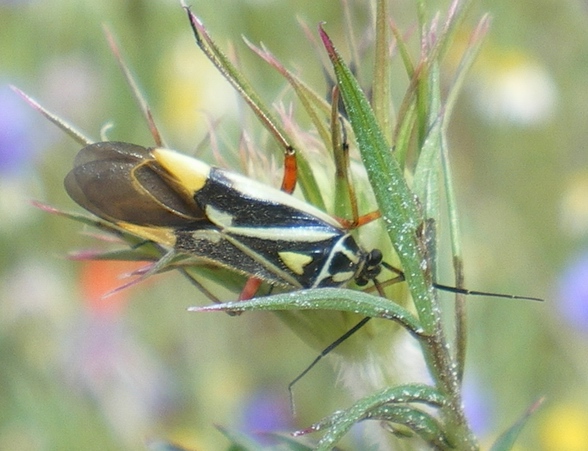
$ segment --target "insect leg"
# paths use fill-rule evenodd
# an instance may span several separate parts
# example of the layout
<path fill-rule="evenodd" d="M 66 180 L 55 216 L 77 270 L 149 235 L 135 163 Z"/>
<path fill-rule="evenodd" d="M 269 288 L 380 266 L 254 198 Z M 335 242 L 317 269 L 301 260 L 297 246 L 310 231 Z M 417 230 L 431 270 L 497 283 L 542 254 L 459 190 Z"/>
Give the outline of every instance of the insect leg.
<path fill-rule="evenodd" d="M 297 165 L 296 152 L 293 146 L 287 144 L 284 150 L 284 171 L 281 186 L 281 190 L 289 194 L 292 194 L 296 186 L 297 180 Z M 241 301 L 250 299 L 254 297 L 263 282 L 261 279 L 254 277 L 250 277 L 247 281 L 240 294 L 238 300 Z"/>
<path fill-rule="evenodd" d="M 380 218 L 380 212 L 376 210 L 367 214 L 360 216 L 357 202 L 357 198 L 350 174 L 350 166 L 349 145 L 347 139 L 347 134 L 345 125 L 338 111 L 339 88 L 335 86 L 332 92 L 331 129 L 331 139 L 333 144 L 333 148 L 336 172 L 336 185 L 335 192 L 346 192 L 346 200 L 342 199 L 336 203 L 348 205 L 351 212 L 351 220 L 338 217 L 338 221 L 347 229 L 354 229 Z"/>
<path fill-rule="evenodd" d="M 281 190 L 289 194 L 292 194 L 296 186 L 297 180 L 297 171 L 298 173 L 296 154 L 295 150 L 292 146 L 288 146 L 285 150 L 284 155 L 284 170 L 282 182 L 281 186 Z"/>
<path fill-rule="evenodd" d="M 352 214 L 352 221 L 337 218 L 345 228 L 352 229 L 370 222 L 380 217 L 379 210 L 359 217 L 356 195 L 350 175 L 349 146 L 347 140 L 346 129 L 337 108 L 338 104 L 339 90 L 335 85 L 332 92 L 331 133 L 336 171 L 336 192 L 346 192 L 348 202 L 336 202 L 348 206 Z M 359 322 L 322 350 L 306 368 L 289 383 L 288 387 L 291 409 L 294 414 L 293 386 L 301 379 L 321 360 L 337 347 L 367 324 L 371 317 L 364 317 Z M 380 296 L 384 296 L 383 290 L 378 282 L 374 279 L 374 285 Z M 404 280 L 404 276 L 393 279 L 399 282 Z"/>

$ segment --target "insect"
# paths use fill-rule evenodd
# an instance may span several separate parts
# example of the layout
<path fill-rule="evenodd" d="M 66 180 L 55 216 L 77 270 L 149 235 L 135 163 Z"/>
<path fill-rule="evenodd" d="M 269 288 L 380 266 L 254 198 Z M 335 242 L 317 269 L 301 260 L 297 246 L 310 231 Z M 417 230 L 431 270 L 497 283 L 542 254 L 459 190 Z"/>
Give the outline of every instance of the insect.
<path fill-rule="evenodd" d="M 320 210 L 284 192 L 230 171 L 210 166 L 201 161 L 171 150 L 160 148 L 149 148 L 122 142 L 99 142 L 83 147 L 76 156 L 73 169 L 65 177 L 65 188 L 72 199 L 88 211 L 132 233 L 170 248 L 181 254 L 187 254 L 278 286 L 294 289 L 341 286 L 353 280 L 363 286 L 377 276 L 381 269 L 382 254 L 379 250 L 366 251 L 359 246 L 349 231 L 333 218 Z"/>
<path fill-rule="evenodd" d="M 329 215 L 287 193 L 231 171 L 211 166 L 201 161 L 175 151 L 158 147 L 149 148 L 129 143 L 108 141 L 90 144 L 80 150 L 74 161 L 74 167 L 67 175 L 64 182 L 66 190 L 72 199 L 91 213 L 131 233 L 164 246 L 179 254 L 186 254 L 276 286 L 292 289 L 338 287 L 353 281 L 361 287 L 372 281 L 378 286 L 376 279 L 383 267 L 398 275 L 393 281 L 404 280 L 402 271 L 384 262 L 378 249 L 367 251 L 360 246 L 347 228 Z M 457 293 L 521 299 L 536 299 L 515 295 L 481 292 L 434 283 L 436 288 Z"/>
<path fill-rule="evenodd" d="M 384 266 L 399 276 L 393 280 L 400 281 L 404 278 L 403 272 L 382 261 L 382 254 L 379 250 L 365 251 L 345 227 L 331 216 L 285 192 L 230 171 L 212 166 L 172 150 L 156 147 L 152 148 L 121 142 L 97 142 L 82 148 L 75 158 L 74 167 L 65 177 L 65 188 L 72 199 L 88 211 L 134 234 L 167 247 L 178 253 L 190 255 L 249 276 L 251 281 L 263 280 L 270 284 L 292 289 L 342 286 L 354 280 L 360 287 L 372 280 L 378 289 L 376 278 Z M 371 318 L 365 317 L 323 350 L 288 386 L 292 402 L 292 387 L 324 357 L 367 323 Z M 459 293 L 521 299 L 537 299 L 520 296 L 481 292 L 435 284 L 436 288 Z M 253 293 L 241 294 L 241 299 L 252 297 L 259 284 L 253 283 Z"/>
<path fill-rule="evenodd" d="M 260 108 L 252 106 L 284 148 L 286 160 L 282 191 L 230 171 L 210 166 L 201 161 L 162 147 L 149 148 L 122 142 L 102 142 L 89 144 L 80 150 L 65 181 L 66 190 L 73 200 L 92 213 L 138 236 L 166 247 L 172 252 L 194 256 L 215 265 L 233 270 L 250 277 L 239 299 L 248 299 L 254 295 L 261 281 L 288 289 L 295 289 L 343 286 L 353 281 L 362 287 L 372 280 L 378 289 L 377 278 L 383 267 L 396 274 L 394 281 L 404 280 L 404 273 L 383 261 L 380 250 L 367 251 L 359 245 L 351 234 L 351 227 L 291 195 L 296 183 L 295 159 L 290 145 Z M 370 320 L 367 316 L 330 345 L 289 385 L 289 389 L 321 359 Z M 198 22 L 186 8 L 197 41 L 213 62 L 219 61 L 219 55 L 204 45 Z M 463 294 L 473 294 L 520 299 L 536 299 L 532 298 L 475 291 L 435 284 L 436 288 Z M 377 218 L 377 214 L 364 215 L 359 221 L 354 196 L 350 196 L 356 226 Z M 246 99 L 250 98 L 237 80 L 231 78 L 231 72 L 221 65 L 220 70 Z M 144 108 L 151 130 L 156 130 L 150 112 Z M 158 133 L 154 133 L 155 143 L 161 143 Z M 126 77 L 131 78 L 121 61 Z M 142 106 L 144 102 L 136 92 Z"/>

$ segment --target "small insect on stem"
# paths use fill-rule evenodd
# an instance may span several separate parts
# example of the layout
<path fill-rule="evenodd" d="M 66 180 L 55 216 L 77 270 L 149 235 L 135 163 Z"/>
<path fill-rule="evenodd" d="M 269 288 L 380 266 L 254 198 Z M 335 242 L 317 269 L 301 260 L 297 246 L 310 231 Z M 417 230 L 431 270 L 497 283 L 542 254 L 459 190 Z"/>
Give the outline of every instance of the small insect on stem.
<path fill-rule="evenodd" d="M 381 270 L 381 252 L 374 250 L 369 252 L 360 247 L 350 232 L 332 217 L 312 206 L 286 193 L 230 171 L 210 166 L 203 162 L 168 149 L 144 147 L 123 142 L 101 142 L 86 146 L 77 155 L 73 168 L 65 179 L 65 187 L 71 198 L 87 210 L 131 233 L 157 243 L 179 254 L 186 254 L 274 285 L 292 289 L 342 286 L 353 280 L 362 285 L 373 279 Z"/>
<path fill-rule="evenodd" d="M 295 413 L 293 391 L 294 385 L 300 380 L 316 365 L 326 356 L 363 327 L 371 320 L 371 317 L 364 317 L 355 325 L 323 349 L 304 370 L 299 373 L 288 385 L 288 389 L 290 402 L 291 411 Z M 543 299 L 536 297 L 472 290 L 435 283 L 432 285 L 437 289 L 448 292 L 466 295 L 482 296 L 511 299 L 524 300 L 543 302 Z M 392 272 L 396 273 L 397 276 L 387 281 L 380 283 L 374 279 L 374 286 L 382 297 L 383 295 L 383 287 L 402 282 L 405 278 L 404 272 L 382 260 L 381 265 Z"/>
<path fill-rule="evenodd" d="M 155 243 L 161 247 L 163 257 L 140 277 L 145 277 L 173 263 L 178 256 L 185 256 L 217 267 L 231 270 L 248 278 L 238 299 L 251 299 L 263 283 L 289 290 L 346 286 L 354 281 L 359 287 L 372 283 L 380 295 L 384 297 L 383 286 L 404 281 L 404 273 L 383 261 L 382 253 L 377 249 L 365 250 L 352 235 L 353 229 L 380 218 L 378 211 L 359 216 L 357 202 L 349 174 L 349 158 L 344 125 L 339 126 L 340 121 L 335 104 L 332 114 L 332 139 L 335 150 L 342 150 L 337 167 L 349 198 L 352 220 L 338 219 L 291 195 L 296 187 L 298 175 L 296 153 L 291 141 L 264 107 L 253 90 L 216 46 L 197 17 L 184 4 L 197 44 L 248 104 L 284 151 L 284 172 L 280 189 L 271 187 L 234 172 L 214 166 L 166 148 L 148 107 L 122 58 L 113 38 L 109 35 L 110 45 L 146 119 L 157 146 L 149 147 L 123 142 L 109 141 L 93 143 L 39 106 L 40 111 L 84 145 L 75 158 L 73 168 L 64 179 L 65 188 L 70 197 L 83 208 L 135 236 Z M 366 317 L 326 348 L 288 387 L 291 394 L 295 383 L 325 356 L 371 320 Z M 539 300 L 535 298 L 482 292 L 436 284 L 436 288 L 463 294 Z M 213 300 L 218 300 L 180 265 L 180 271 Z M 377 279 L 383 268 L 397 275 L 387 283 L 379 283 Z"/>

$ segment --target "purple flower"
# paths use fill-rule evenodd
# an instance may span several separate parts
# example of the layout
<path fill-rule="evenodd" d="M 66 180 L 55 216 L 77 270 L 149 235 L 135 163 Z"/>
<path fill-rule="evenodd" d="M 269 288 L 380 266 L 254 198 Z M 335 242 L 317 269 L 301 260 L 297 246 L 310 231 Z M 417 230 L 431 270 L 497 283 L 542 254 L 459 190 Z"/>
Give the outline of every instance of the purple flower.
<path fill-rule="evenodd" d="M 30 163 L 33 156 L 35 147 L 32 130 L 34 129 L 32 115 L 35 112 L 29 106 L 4 84 L 0 84 L 0 177 L 8 175 L 20 175 Z"/>
<path fill-rule="evenodd" d="M 558 303 L 557 305 L 561 315 L 568 324 L 581 331 L 588 332 L 588 253 L 584 252 L 564 269 L 560 277 L 558 292 Z"/>
<path fill-rule="evenodd" d="M 247 400 L 241 413 L 241 430 L 248 434 L 260 434 L 287 430 L 292 428 L 291 420 L 292 416 L 284 396 L 268 390 L 264 390 L 254 394 Z M 261 442 L 268 442 L 262 435 L 255 438 Z"/>
<path fill-rule="evenodd" d="M 474 432 L 477 436 L 483 436 L 490 432 L 492 427 L 494 404 L 491 395 L 488 390 L 482 387 L 477 379 L 466 378 L 463 387 L 462 393 L 465 413 L 471 427 Z"/>

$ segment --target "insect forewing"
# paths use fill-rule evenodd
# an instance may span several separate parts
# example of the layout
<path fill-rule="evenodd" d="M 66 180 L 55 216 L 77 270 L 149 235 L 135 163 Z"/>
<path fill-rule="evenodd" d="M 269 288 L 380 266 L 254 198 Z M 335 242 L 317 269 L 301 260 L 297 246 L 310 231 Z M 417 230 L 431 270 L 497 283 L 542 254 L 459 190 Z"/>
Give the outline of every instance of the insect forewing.
<path fill-rule="evenodd" d="M 143 226 L 170 227 L 184 226 L 204 220 L 204 214 L 191 197 L 180 191 L 170 182 L 166 173 L 153 158 L 149 149 L 133 144 L 114 142 L 103 142 L 88 145 L 79 152 L 74 162 L 74 167 L 65 178 L 65 188 L 74 201 L 89 211 L 102 218 L 116 223 L 125 222 Z"/>

